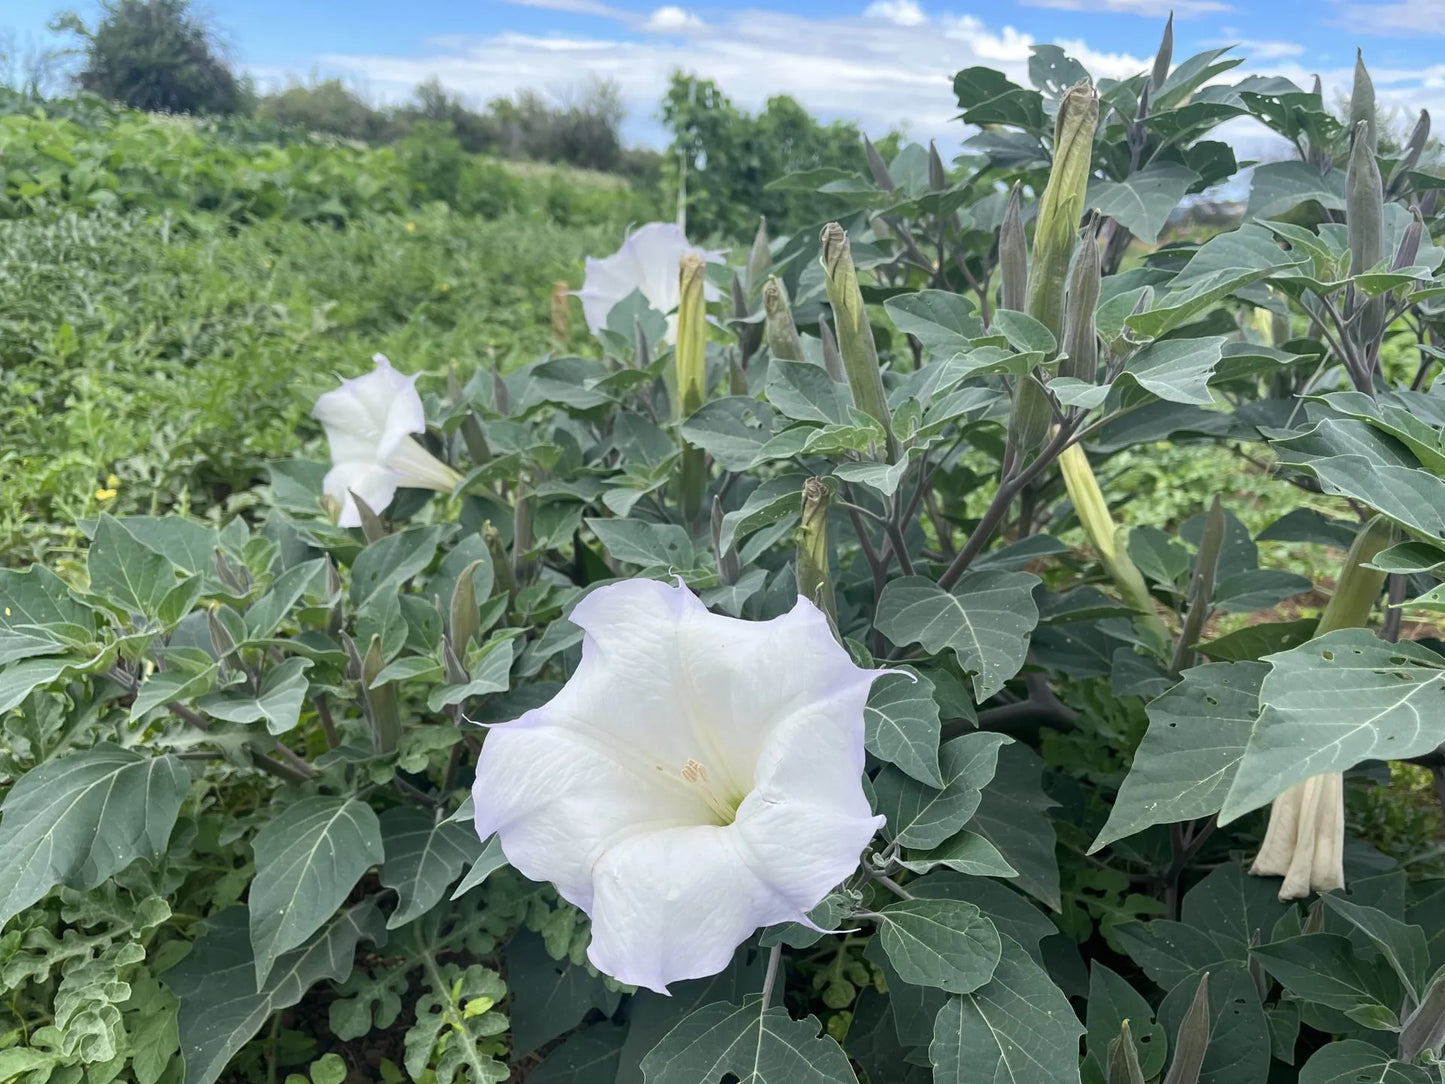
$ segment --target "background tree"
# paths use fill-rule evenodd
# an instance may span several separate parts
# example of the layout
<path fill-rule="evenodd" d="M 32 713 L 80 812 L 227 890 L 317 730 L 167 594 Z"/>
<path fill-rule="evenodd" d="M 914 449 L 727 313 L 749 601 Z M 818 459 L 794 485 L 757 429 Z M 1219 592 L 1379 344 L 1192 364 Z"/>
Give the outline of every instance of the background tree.
<path fill-rule="evenodd" d="M 135 108 L 152 111 L 229 114 L 241 111 L 245 98 L 242 87 L 221 55 L 210 27 L 190 10 L 189 0 L 106 0 L 100 22 L 90 30 L 74 11 L 59 15 L 51 28 L 77 34 L 84 43 L 85 64 L 75 79 L 83 89 Z"/>

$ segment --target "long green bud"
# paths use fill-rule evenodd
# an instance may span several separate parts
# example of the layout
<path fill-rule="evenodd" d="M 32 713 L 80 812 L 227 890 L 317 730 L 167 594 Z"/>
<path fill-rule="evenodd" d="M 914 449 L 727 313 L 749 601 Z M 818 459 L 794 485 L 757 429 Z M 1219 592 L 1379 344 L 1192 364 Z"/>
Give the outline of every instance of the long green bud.
<path fill-rule="evenodd" d="M 1376 266 L 1384 258 L 1384 187 L 1373 149 L 1373 139 L 1368 136 L 1366 122 L 1362 121 L 1357 125 L 1346 176 L 1346 214 L 1351 276 L 1358 275 Z M 1364 301 L 1356 341 L 1367 347 L 1378 339 L 1384 330 L 1385 298 L 1381 296 Z"/>
<path fill-rule="evenodd" d="M 699 257 L 689 254 L 682 259 L 680 267 L 680 298 L 675 352 L 678 420 L 684 419 L 700 409 L 704 401 L 706 380 L 706 328 L 704 291 L 705 265 Z M 684 442 L 679 469 L 679 501 L 684 521 L 690 523 L 700 514 L 706 479 L 705 452 Z"/>
<path fill-rule="evenodd" d="M 1072 262 L 1065 302 L 1064 358 L 1060 363 L 1059 374 L 1093 383 L 1097 375 L 1098 355 L 1096 320 L 1095 316 L 1101 289 L 1101 271 L 1098 247 L 1095 239 L 1096 223 L 1092 221 Z"/>
<path fill-rule="evenodd" d="M 1107 1066 L 1107 1084 L 1146 1084 L 1138 1058 L 1131 1032 L 1129 1021 L 1125 1019 L 1121 1023 L 1120 1033 L 1108 1043 L 1106 1060 Z"/>
<path fill-rule="evenodd" d="M 1048 327 L 1058 341 L 1063 337 L 1063 301 L 1068 272 L 1083 211 L 1092 163 L 1092 150 L 1099 109 L 1098 96 L 1091 84 L 1080 82 L 1066 92 L 1058 108 L 1054 141 L 1054 157 L 1048 181 L 1039 204 L 1028 285 L 1026 312 Z"/>
<path fill-rule="evenodd" d="M 747 294 L 754 297 L 759 286 L 768 274 L 771 264 L 770 241 L 766 226 L 766 217 L 760 217 L 759 224 L 748 258 L 745 271 L 746 277 L 745 283 Z"/>
<path fill-rule="evenodd" d="M 802 345 L 782 284 L 775 276 L 770 276 L 764 284 L 762 292 L 765 310 L 768 346 L 771 353 L 776 358 L 798 361 L 804 360 Z"/>
<path fill-rule="evenodd" d="M 799 593 L 824 611 L 832 622 L 836 623 L 836 605 L 830 571 L 830 554 L 827 522 L 831 494 L 821 479 L 815 477 L 805 480 L 802 492 L 802 513 L 797 535 L 796 564 L 796 576 Z"/>
<path fill-rule="evenodd" d="M 1124 544 L 1125 534 L 1115 523 L 1082 447 L 1076 443 L 1065 449 L 1058 459 L 1069 495 L 1086 535 L 1099 555 L 1101 562 L 1115 584 L 1124 602 L 1131 607 L 1160 643 L 1167 643 L 1170 637 L 1166 626 L 1158 614 L 1144 578 L 1132 561 Z"/>
<path fill-rule="evenodd" d="M 1377 514 L 1358 533 L 1347 555 L 1334 592 L 1321 616 L 1315 631 L 1315 637 L 1341 629 L 1362 627 L 1366 624 L 1383 588 L 1386 573 L 1365 566 L 1393 542 L 1395 530 L 1391 522 Z"/>
<path fill-rule="evenodd" d="M 823 228 L 821 261 L 824 269 L 826 290 L 833 311 L 839 348 L 855 404 L 880 424 L 886 433 L 888 462 L 896 461 L 897 449 L 885 396 L 875 343 L 862 296 L 847 234 L 839 224 L 831 223 Z"/>
<path fill-rule="evenodd" d="M 1403 190 L 1407 182 L 1407 176 L 1410 171 L 1414 170 L 1429 139 L 1431 123 L 1428 111 L 1422 109 L 1415 125 L 1406 141 L 1403 154 L 1393 170 L 1387 192 L 1392 197 Z"/>
<path fill-rule="evenodd" d="M 1366 124 L 1366 135 L 1369 151 L 1372 156 L 1376 153 L 1378 145 L 1376 100 L 1374 86 L 1363 61 L 1362 50 L 1358 49 L 1349 112 L 1349 121 L 1352 139 L 1358 140 L 1359 124 Z"/>
<path fill-rule="evenodd" d="M 1010 195 L 1000 229 L 999 240 L 999 262 L 1002 281 L 1000 299 L 1001 307 L 1022 312 L 1027 300 L 1028 276 L 1028 250 L 1021 210 L 1021 185 L 1015 182 Z"/>
<path fill-rule="evenodd" d="M 1156 94 L 1167 79 L 1172 62 L 1173 40 L 1173 12 L 1171 11 L 1168 18 L 1153 66 L 1148 89 Z"/>

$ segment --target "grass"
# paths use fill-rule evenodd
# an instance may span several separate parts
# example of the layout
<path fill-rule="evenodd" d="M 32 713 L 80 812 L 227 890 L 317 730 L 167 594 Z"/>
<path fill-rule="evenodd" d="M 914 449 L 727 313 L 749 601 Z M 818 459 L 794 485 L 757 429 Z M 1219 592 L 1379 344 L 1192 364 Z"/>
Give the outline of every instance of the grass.
<path fill-rule="evenodd" d="M 371 216 L 343 230 L 282 220 L 261 221 L 239 231 L 195 217 L 90 215 L 0 223 L 0 288 L 6 301 L 0 320 L 0 413 L 0 547 L 5 563 L 23 565 L 76 542 L 75 521 L 101 511 L 206 510 L 258 480 L 265 460 L 289 454 L 320 432 L 307 416 L 316 396 L 339 374 L 359 374 L 379 350 L 406 371 L 461 372 L 533 358 L 553 347 L 549 322 L 551 287 L 556 279 L 579 285 L 584 254 L 609 251 L 622 239 L 617 227 L 568 228 L 523 217 L 468 219 L 436 207 L 408 216 Z M 583 347 L 587 334 L 574 305 L 572 346 Z"/>

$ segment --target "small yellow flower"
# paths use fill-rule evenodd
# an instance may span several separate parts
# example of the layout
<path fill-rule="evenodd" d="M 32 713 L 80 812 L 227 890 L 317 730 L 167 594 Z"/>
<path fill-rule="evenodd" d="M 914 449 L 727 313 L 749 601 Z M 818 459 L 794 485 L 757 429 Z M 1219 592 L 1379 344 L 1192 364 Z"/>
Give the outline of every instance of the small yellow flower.
<path fill-rule="evenodd" d="M 111 473 L 107 475 L 104 485 L 95 491 L 95 498 L 100 501 L 107 501 L 116 498 L 120 481 L 116 474 Z"/>
<path fill-rule="evenodd" d="M 265 269 L 271 269 L 274 265 L 274 261 L 269 258 L 263 261 Z"/>
<path fill-rule="evenodd" d="M 405 228 L 407 232 L 415 232 L 416 227 L 414 222 L 409 221 L 405 223 Z"/>
<path fill-rule="evenodd" d="M 439 284 L 438 289 L 441 292 L 445 293 L 450 291 L 451 287 L 449 282 L 443 282 Z"/>
<path fill-rule="evenodd" d="M 118 476 L 114 473 L 109 473 L 105 481 L 105 487 L 112 489 L 118 489 L 120 482 Z"/>
<path fill-rule="evenodd" d="M 107 501 L 116 497 L 117 491 L 112 488 L 100 488 L 95 491 L 95 496 L 98 501 Z"/>

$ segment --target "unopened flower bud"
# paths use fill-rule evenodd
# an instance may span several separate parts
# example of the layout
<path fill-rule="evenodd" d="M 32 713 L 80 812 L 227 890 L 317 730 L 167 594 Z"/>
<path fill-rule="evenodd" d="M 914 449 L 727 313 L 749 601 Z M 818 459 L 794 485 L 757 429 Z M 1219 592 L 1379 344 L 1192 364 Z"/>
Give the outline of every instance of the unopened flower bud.
<path fill-rule="evenodd" d="M 1431 123 L 1428 111 L 1422 109 L 1415 125 L 1406 141 L 1403 154 L 1393 171 L 1387 190 L 1387 196 L 1393 196 L 1399 194 L 1408 182 L 1408 174 L 1416 168 L 1423 150 L 1429 139 Z"/>
<path fill-rule="evenodd" d="M 1028 249 L 1021 211 L 1021 185 L 1015 182 L 1006 207 L 999 233 L 999 263 L 1001 279 L 1000 307 L 1022 312 L 1027 298 L 1028 276 Z"/>
<path fill-rule="evenodd" d="M 1351 260 L 1349 273 L 1353 276 L 1372 269 L 1383 259 L 1384 211 L 1383 184 L 1373 150 L 1373 140 L 1369 134 L 1367 122 L 1362 120 L 1357 124 L 1346 176 L 1346 219 Z M 1367 346 L 1376 341 L 1383 331 L 1385 299 L 1377 296 L 1365 302 L 1358 327 L 1358 342 Z"/>
<path fill-rule="evenodd" d="M 677 399 L 676 416 L 682 420 L 700 409 L 704 401 L 706 381 L 706 326 L 704 290 L 705 262 L 695 254 L 688 254 L 680 261 L 680 297 L 675 355 Z M 701 511 L 703 491 L 706 483 L 706 463 L 704 450 L 684 443 L 679 466 L 678 497 L 684 520 L 691 523 Z"/>
<path fill-rule="evenodd" d="M 947 172 L 941 159 L 935 142 L 930 140 L 928 161 L 929 169 L 929 185 L 931 190 L 937 192 L 942 191 L 947 188 Z"/>
<path fill-rule="evenodd" d="M 1349 114 L 1349 121 L 1352 140 L 1358 141 L 1360 134 L 1360 124 L 1366 124 L 1365 136 L 1370 154 L 1374 155 L 1377 149 L 1377 118 L 1375 92 L 1372 81 L 1363 61 L 1362 50 L 1357 49 L 1357 55 Z"/>
<path fill-rule="evenodd" d="M 843 364 L 836 338 L 826 317 L 820 315 L 819 322 L 821 350 L 825 369 L 833 380 L 838 383 L 843 383 L 846 379 L 843 368 Z"/>
<path fill-rule="evenodd" d="M 1099 99 L 1092 85 L 1082 81 L 1065 92 L 1056 117 L 1053 165 L 1040 203 L 1036 221 L 1025 311 L 1049 329 L 1058 341 L 1062 336 L 1063 297 L 1092 167 L 1093 140 L 1098 118 Z"/>
<path fill-rule="evenodd" d="M 1424 233 L 1424 223 L 1418 207 L 1412 209 L 1412 219 L 1403 233 L 1392 263 L 1392 270 L 1399 270 L 1413 265 L 1418 254 Z"/>
<path fill-rule="evenodd" d="M 802 494 L 802 513 L 797 535 L 796 566 L 796 578 L 800 595 L 819 607 L 832 621 L 836 621 L 836 606 L 830 572 L 830 554 L 827 521 L 831 495 L 827 486 L 821 479 L 814 477 L 804 483 Z"/>
<path fill-rule="evenodd" d="M 1138 1058 L 1129 1022 L 1126 1018 L 1121 1023 L 1120 1033 L 1107 1045 L 1107 1084 L 1146 1084 Z"/>
<path fill-rule="evenodd" d="M 865 152 L 870 172 L 877 187 L 888 192 L 896 190 L 896 184 L 893 180 L 886 164 L 870 139 L 864 134 Z"/>
<path fill-rule="evenodd" d="M 756 296 L 756 292 L 769 272 L 771 264 L 770 249 L 770 241 L 765 217 L 760 217 L 758 227 L 748 257 L 745 271 L 746 277 L 745 286 L 749 296 Z"/>
<path fill-rule="evenodd" d="M 1063 347 L 1066 356 L 1060 363 L 1059 374 L 1093 383 L 1097 374 L 1098 354 L 1095 316 L 1101 287 L 1101 272 L 1098 246 L 1095 237 L 1097 222 L 1096 218 L 1085 231 L 1082 242 L 1072 262 L 1065 302 L 1065 329 Z"/>
<path fill-rule="evenodd" d="M 1173 39 L 1173 31 L 1172 27 L 1173 15 L 1171 10 L 1154 62 L 1149 83 L 1147 89 L 1157 92 L 1163 85 L 1168 76 L 1172 61 Z"/>
<path fill-rule="evenodd" d="M 792 316 L 783 286 L 776 276 L 770 276 L 763 286 L 763 297 L 766 320 L 768 347 L 773 357 L 786 360 L 800 361 L 804 360 L 801 341 Z"/>
<path fill-rule="evenodd" d="M 822 261 L 828 298 L 833 311 L 839 348 L 845 372 L 857 407 L 880 423 L 887 436 L 887 457 L 890 462 L 896 460 L 897 452 L 875 344 L 860 288 L 847 233 L 838 223 L 829 223 L 822 231 Z"/>
<path fill-rule="evenodd" d="M 738 557 L 735 548 L 730 544 L 725 551 L 721 545 L 721 537 L 723 514 L 721 499 L 714 495 L 710 519 L 710 528 L 720 581 L 724 585 L 731 585 L 737 582 L 740 572 Z"/>

